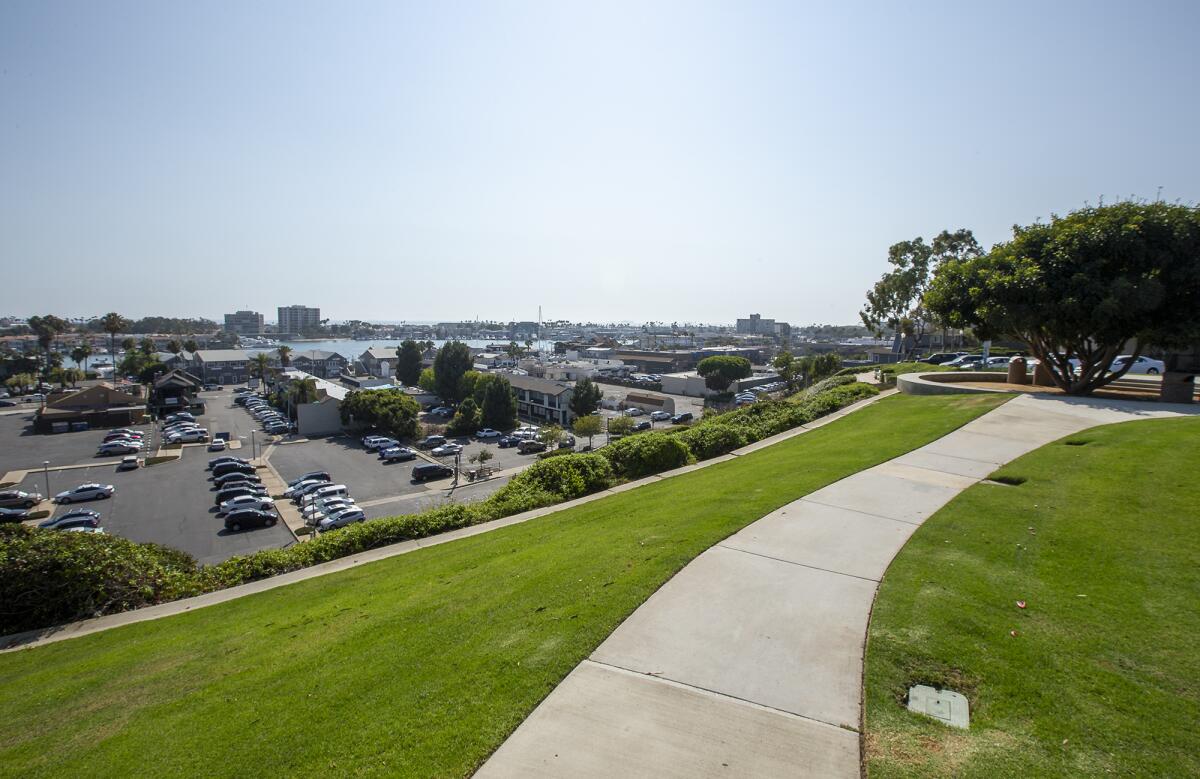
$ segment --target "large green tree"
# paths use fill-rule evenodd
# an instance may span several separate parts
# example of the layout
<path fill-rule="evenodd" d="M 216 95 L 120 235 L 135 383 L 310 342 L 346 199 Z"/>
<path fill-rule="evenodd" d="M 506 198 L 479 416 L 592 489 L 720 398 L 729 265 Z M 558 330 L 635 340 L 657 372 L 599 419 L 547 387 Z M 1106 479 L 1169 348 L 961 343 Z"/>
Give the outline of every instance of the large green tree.
<path fill-rule="evenodd" d="M 374 429 L 397 438 L 414 438 L 418 433 L 418 417 L 421 406 L 414 400 L 398 390 L 363 390 L 349 392 L 339 405 L 339 411 L 343 424 L 359 431 Z"/>
<path fill-rule="evenodd" d="M 70 330 L 70 324 L 63 319 L 51 314 L 41 316 L 33 316 L 28 319 L 28 325 L 36 336 L 37 342 L 44 357 L 42 373 L 44 379 L 47 376 L 51 367 L 51 348 L 57 336 Z"/>
<path fill-rule="evenodd" d="M 602 418 L 599 415 L 590 414 L 575 418 L 572 424 L 573 432 L 578 436 L 588 438 L 588 448 L 591 449 L 593 437 L 599 434 L 603 428 Z"/>
<path fill-rule="evenodd" d="M 473 362 L 469 349 L 466 344 L 458 341 L 453 341 L 445 344 L 440 348 L 434 361 L 435 392 L 445 402 L 457 404 L 466 395 L 462 380 L 463 375 L 472 368 Z"/>
<path fill-rule="evenodd" d="M 480 402 L 482 426 L 506 432 L 516 428 L 518 420 L 518 407 L 515 393 L 509 381 L 501 375 L 488 373 L 480 383 L 482 387 L 482 398 Z"/>
<path fill-rule="evenodd" d="M 603 397 L 603 392 L 599 386 L 589 378 L 585 377 L 578 380 L 575 385 L 569 403 L 569 409 L 578 417 L 583 417 L 589 415 L 599 407 L 600 402 Z"/>
<path fill-rule="evenodd" d="M 970 230 L 960 229 L 954 232 L 942 231 L 927 245 L 922 237 L 893 244 L 888 250 L 888 263 L 893 267 L 866 293 L 866 305 L 859 315 L 863 323 L 880 337 L 888 330 L 901 335 L 901 351 L 907 358 L 917 349 L 931 322 L 930 312 L 924 306 L 924 296 L 938 268 L 943 262 L 969 259 L 981 255 L 980 247 Z"/>
<path fill-rule="evenodd" d="M 1122 376 L 1133 362 L 1113 364 L 1132 339 L 1137 339 L 1131 351 L 1136 358 L 1147 346 L 1178 347 L 1195 345 L 1200 336 L 1200 209 L 1190 206 L 1125 201 L 1106 206 L 1084 208 L 1040 224 L 1014 227 L 1013 238 L 982 257 L 954 259 L 942 264 L 924 302 L 953 327 L 971 327 L 980 338 L 1011 337 L 1025 342 L 1033 354 L 1048 368 L 1054 384 L 1069 394 L 1087 394 Z"/>
<path fill-rule="evenodd" d="M 752 367 L 750 361 L 744 357 L 727 355 L 718 355 L 705 358 L 698 363 L 697 370 L 700 376 L 704 377 L 706 386 L 717 392 L 725 392 L 734 381 L 750 376 Z"/>
<path fill-rule="evenodd" d="M 420 379 L 422 368 L 422 352 L 418 344 L 413 339 L 406 339 L 400 345 L 397 350 L 396 377 L 399 382 L 406 386 L 417 386 Z"/>

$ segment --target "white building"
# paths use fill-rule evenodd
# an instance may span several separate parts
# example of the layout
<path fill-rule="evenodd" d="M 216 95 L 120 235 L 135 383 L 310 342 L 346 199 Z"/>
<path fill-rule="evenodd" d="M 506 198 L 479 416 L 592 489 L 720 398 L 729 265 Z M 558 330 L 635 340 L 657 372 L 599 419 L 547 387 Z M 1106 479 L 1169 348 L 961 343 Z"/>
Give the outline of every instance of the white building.
<path fill-rule="evenodd" d="M 350 391 L 343 386 L 298 370 L 284 370 L 280 376 L 280 386 L 286 388 L 291 382 L 311 378 L 317 386 L 317 398 L 311 402 L 295 405 L 297 433 L 302 436 L 315 436 L 335 434 L 342 432 L 342 424 L 340 414 L 340 403 Z"/>

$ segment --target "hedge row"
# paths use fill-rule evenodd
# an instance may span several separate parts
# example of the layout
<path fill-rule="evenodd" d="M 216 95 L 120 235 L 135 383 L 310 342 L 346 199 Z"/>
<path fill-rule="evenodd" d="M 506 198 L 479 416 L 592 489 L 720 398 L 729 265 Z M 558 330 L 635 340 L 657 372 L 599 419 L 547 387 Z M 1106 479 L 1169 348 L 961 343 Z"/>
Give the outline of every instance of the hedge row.
<path fill-rule="evenodd" d="M 221 589 L 299 569 L 395 543 L 431 536 L 576 498 L 608 488 L 617 478 L 636 478 L 716 456 L 806 422 L 877 392 L 873 387 L 830 380 L 814 392 L 785 401 L 763 401 L 732 412 L 707 416 L 688 427 L 630 435 L 593 453 L 567 453 L 535 462 L 487 499 L 475 503 L 446 505 L 423 512 L 357 524 L 284 549 L 266 550 L 200 568 L 187 554 L 155 545 L 135 543 L 115 536 L 43 531 L 17 526 L 0 529 L 0 635 L 121 611 Z"/>

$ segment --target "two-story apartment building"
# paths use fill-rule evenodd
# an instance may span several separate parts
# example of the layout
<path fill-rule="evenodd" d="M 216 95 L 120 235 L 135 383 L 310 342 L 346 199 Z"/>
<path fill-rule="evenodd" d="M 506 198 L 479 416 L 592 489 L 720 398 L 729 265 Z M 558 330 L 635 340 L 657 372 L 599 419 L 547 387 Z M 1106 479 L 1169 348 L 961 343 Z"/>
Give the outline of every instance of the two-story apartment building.
<path fill-rule="evenodd" d="M 513 375 L 506 375 L 517 396 L 519 415 L 537 422 L 549 422 L 565 427 L 569 426 L 574 417 L 568 405 L 574 388 L 566 383 L 531 376 Z"/>
<path fill-rule="evenodd" d="M 359 356 L 358 361 L 361 365 L 363 370 L 369 375 L 381 378 L 392 378 L 395 373 L 395 368 L 397 361 L 397 347 L 373 347 L 366 350 Z"/>
<path fill-rule="evenodd" d="M 348 365 L 348 360 L 338 352 L 325 350 L 307 350 L 290 355 L 290 363 L 298 370 L 316 377 L 324 379 L 336 379 L 345 371 Z"/>
<path fill-rule="evenodd" d="M 250 358 L 244 350 L 236 349 L 205 349 L 193 353 L 191 374 L 200 378 L 206 383 L 231 384 L 247 382 L 250 377 Z"/>

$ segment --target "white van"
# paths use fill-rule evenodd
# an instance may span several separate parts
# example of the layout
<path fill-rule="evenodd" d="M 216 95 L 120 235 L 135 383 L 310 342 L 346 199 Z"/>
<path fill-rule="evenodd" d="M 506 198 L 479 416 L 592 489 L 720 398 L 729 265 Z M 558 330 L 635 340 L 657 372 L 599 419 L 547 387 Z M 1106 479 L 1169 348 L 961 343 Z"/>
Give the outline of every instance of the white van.
<path fill-rule="evenodd" d="M 312 501 L 314 502 L 336 497 L 349 497 L 349 491 L 346 485 L 341 484 L 323 487 L 312 493 Z"/>

